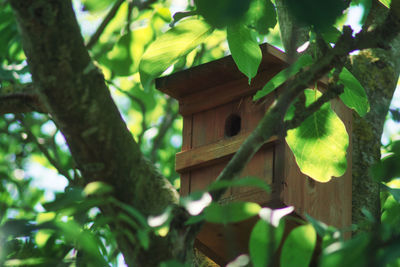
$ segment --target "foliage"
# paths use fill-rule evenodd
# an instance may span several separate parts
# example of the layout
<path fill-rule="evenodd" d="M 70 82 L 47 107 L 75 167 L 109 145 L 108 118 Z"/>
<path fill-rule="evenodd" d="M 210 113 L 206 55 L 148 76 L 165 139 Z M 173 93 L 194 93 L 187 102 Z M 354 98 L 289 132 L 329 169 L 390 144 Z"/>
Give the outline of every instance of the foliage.
<path fill-rule="evenodd" d="M 89 47 L 91 55 L 103 73 L 115 101 L 127 125 L 144 155 L 152 161 L 178 191 L 180 186 L 178 174 L 174 170 L 175 155 L 181 144 L 182 119 L 178 117 L 178 106 L 176 101 L 154 90 L 154 78 L 166 73 L 171 73 L 220 58 L 229 50 L 238 68 L 248 79 L 250 84 L 257 72 L 262 58 L 259 44 L 265 41 L 280 45 L 275 2 L 268 0 L 225 1 L 195 0 L 193 5 L 182 6 L 180 16 L 171 17 L 171 12 L 176 9 L 174 1 L 141 1 L 84 0 L 73 2 L 87 44 L 96 37 L 93 26 L 106 22 L 93 46 Z M 147 218 L 137 210 L 111 195 L 113 189 L 110 185 L 97 181 L 86 184 L 66 144 L 62 134 L 51 116 L 35 112 L 23 114 L 6 114 L 0 122 L 0 266 L 118 266 L 121 258 L 121 249 L 118 245 L 118 238 L 125 235 L 135 247 L 130 253 L 135 256 L 142 250 L 150 250 L 153 235 L 162 238 L 168 234 L 174 215 L 171 207 L 159 216 Z M 373 219 L 366 225 L 354 225 L 360 229 L 374 227 L 374 232 L 361 232 L 349 239 L 345 238 L 352 229 L 337 229 L 309 217 L 304 221 L 289 215 L 294 208 L 273 209 L 248 202 L 214 203 L 207 192 L 195 193 L 180 201 L 192 216 L 184 224 L 191 225 L 204 221 L 226 225 L 251 218 L 257 220 L 250 234 L 248 259 L 253 266 L 269 266 L 280 262 L 281 266 L 307 266 L 311 263 L 321 266 L 400 266 L 400 234 L 399 230 L 400 194 L 399 172 L 400 141 L 392 141 L 385 149 L 389 154 L 370 170 L 375 179 L 381 186 L 382 217 L 381 223 Z M 302 172 L 319 182 L 327 182 L 333 177 L 340 177 L 346 170 L 346 151 L 350 140 L 343 124 L 329 104 L 325 102 L 299 126 L 288 131 L 286 139 Z M 256 93 L 254 99 L 259 101 L 310 68 L 318 59 L 316 47 L 322 36 L 327 46 L 337 41 L 350 1 L 299 1 L 287 0 L 290 11 L 300 22 L 310 26 L 310 48 L 287 68 L 276 75 Z M 0 1 L 0 95 L 10 94 L 31 79 L 16 22 L 9 1 Z M 340 96 L 343 103 L 363 117 L 370 108 L 364 88 L 351 72 L 342 65 L 326 74 L 344 88 Z M 231 187 L 250 186 L 270 191 L 268 185 L 253 177 L 237 180 L 215 182 L 206 189 L 211 192 Z M 34 169 L 38 166 L 51 171 L 46 183 L 52 184 L 55 178 L 68 184 L 64 190 L 49 196 L 47 187 L 39 188 L 35 183 L 38 177 L 49 175 Z M 320 97 L 321 93 L 315 89 L 306 91 L 288 111 L 286 121 L 292 120 L 301 100 L 307 108 Z M 101 212 L 108 204 L 118 210 L 118 216 L 112 218 Z M 170 259 L 159 266 L 187 266 L 178 259 Z M 371 8 L 371 1 L 354 1 L 350 4 L 364 6 L 366 11 Z M 284 227 L 294 221 L 301 225 L 289 231 Z M 234 263 L 244 267 L 247 262 L 238 258 Z M 191 214 L 190 208 L 199 202 L 200 208 Z M 319 257 L 315 258 L 316 249 L 322 250 Z M 114 6 L 116 11 L 107 21 Z M 391 1 L 382 1 L 387 8 Z"/>

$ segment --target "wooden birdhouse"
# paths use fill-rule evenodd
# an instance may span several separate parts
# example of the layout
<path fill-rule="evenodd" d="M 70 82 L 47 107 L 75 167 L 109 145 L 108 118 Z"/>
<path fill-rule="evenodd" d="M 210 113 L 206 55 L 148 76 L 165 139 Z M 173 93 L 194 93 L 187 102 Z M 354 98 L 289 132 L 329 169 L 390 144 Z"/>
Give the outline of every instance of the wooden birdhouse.
<path fill-rule="evenodd" d="M 263 57 L 257 75 L 249 86 L 248 80 L 237 68 L 231 56 L 191 68 L 156 80 L 156 88 L 179 101 L 179 112 L 183 117 L 183 136 L 182 151 L 176 155 L 176 170 L 181 176 L 181 195 L 186 195 L 194 191 L 203 189 L 216 178 L 258 123 L 279 93 L 279 89 L 265 97 L 262 101 L 254 102 L 251 97 L 271 78 L 288 65 L 285 53 L 267 44 L 261 46 Z M 351 148 L 348 149 L 348 169 L 344 176 L 327 183 L 318 183 L 301 173 L 290 150 L 282 137 L 277 136 L 271 138 L 255 155 L 242 173 L 242 177 L 255 176 L 267 182 L 272 190 L 270 195 L 257 188 L 243 187 L 229 189 L 221 201 L 252 201 L 268 207 L 275 208 L 292 205 L 299 216 L 309 215 L 328 224 L 338 227 L 348 227 L 351 223 L 351 174 Z M 236 224 L 228 231 L 219 225 L 207 224 L 197 238 L 197 247 L 218 263 L 224 264 L 239 252 L 247 252 L 248 236 L 253 222 L 245 222 L 240 224 Z M 349 133 L 351 133 L 352 112 L 338 100 L 334 100 L 333 108 L 343 121 Z M 229 254 L 227 243 L 239 244 L 234 254 Z"/>

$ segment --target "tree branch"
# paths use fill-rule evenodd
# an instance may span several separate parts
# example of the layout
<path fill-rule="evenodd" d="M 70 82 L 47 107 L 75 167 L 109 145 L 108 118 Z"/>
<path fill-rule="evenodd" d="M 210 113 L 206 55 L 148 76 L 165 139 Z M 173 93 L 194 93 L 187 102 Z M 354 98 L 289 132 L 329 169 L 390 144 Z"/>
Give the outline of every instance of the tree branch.
<path fill-rule="evenodd" d="M 64 169 L 56 159 L 51 156 L 47 148 L 41 143 L 39 141 L 35 136 L 30 129 L 30 126 L 26 124 L 24 119 L 21 115 L 16 117 L 20 123 L 24 128 L 27 134 L 29 140 L 33 142 L 39 149 L 49 162 L 55 167 L 59 174 L 63 175 L 69 182 L 73 182 L 73 180 L 66 170 Z"/>
<path fill-rule="evenodd" d="M 296 108 L 296 110 L 294 118 L 284 123 L 284 131 L 285 131 L 299 127 L 303 121 L 304 121 L 315 112 L 319 110 L 322 105 L 326 103 L 340 95 L 343 91 L 343 85 L 338 85 L 330 84 L 332 85 L 328 85 L 328 88 L 326 92 L 314 102 L 309 106 L 307 107 L 302 106 L 301 110 Z"/>
<path fill-rule="evenodd" d="M 96 31 L 91 37 L 86 46 L 89 50 L 94 46 L 99 39 L 101 35 L 102 34 L 109 23 L 114 17 L 116 14 L 119 8 L 125 1 L 126 0 L 118 0 L 110 10 L 105 17 L 99 26 Z"/>
<path fill-rule="evenodd" d="M 136 103 L 139 107 L 141 111 L 142 115 L 142 120 L 141 124 L 142 130 L 140 134 L 138 135 L 138 139 L 137 141 L 139 145 L 142 143 L 143 136 L 145 132 L 148 128 L 146 120 L 146 116 L 147 110 L 145 103 L 139 98 L 127 91 L 122 89 L 114 83 L 111 81 L 105 81 L 110 84 L 120 92 L 127 96 L 131 101 Z"/>
<path fill-rule="evenodd" d="M 99 39 L 101 35 L 104 31 L 107 26 L 114 17 L 116 14 L 119 8 L 125 1 L 126 0 L 118 0 L 108 13 L 99 26 L 96 31 L 91 37 L 86 46 L 89 50 L 94 46 Z M 139 10 L 142 10 L 151 7 L 149 6 L 158 0 L 153 0 L 143 1 L 137 0 L 132 3 L 131 2 L 129 7 L 130 11 L 135 5 Z M 131 15 L 128 12 L 128 23 L 127 27 L 129 27 L 129 19 Z"/>
<path fill-rule="evenodd" d="M 46 110 L 44 106 L 40 101 L 37 95 L 33 89 L 33 84 L 25 84 L 23 85 L 13 85 L 2 88 L 2 91 L 9 91 L 13 93 L 9 93 L 0 95 L 0 115 L 11 113 L 17 114 L 20 113 L 25 113 L 34 111 L 42 113 L 46 113 Z M 18 87 L 16 91 L 15 87 Z"/>
<path fill-rule="evenodd" d="M 175 100 L 172 98 L 168 98 L 166 105 L 165 114 L 158 128 L 158 134 L 154 137 L 153 142 L 153 144 L 150 156 L 150 160 L 154 162 L 157 158 L 157 152 L 160 146 L 165 135 L 178 115 L 178 113 L 173 111 L 172 106 Z"/>

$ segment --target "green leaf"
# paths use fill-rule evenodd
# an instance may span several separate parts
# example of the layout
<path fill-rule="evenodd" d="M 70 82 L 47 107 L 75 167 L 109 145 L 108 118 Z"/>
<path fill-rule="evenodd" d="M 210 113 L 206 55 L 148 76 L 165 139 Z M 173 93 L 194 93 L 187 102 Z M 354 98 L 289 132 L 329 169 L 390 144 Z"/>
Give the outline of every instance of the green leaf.
<path fill-rule="evenodd" d="M 211 205 L 204 209 L 205 220 L 209 222 L 216 223 L 223 223 L 223 224 L 239 222 L 250 218 L 258 214 L 261 208 L 258 204 L 250 202 L 234 202 L 223 205 L 216 203 L 212 203 Z"/>
<path fill-rule="evenodd" d="M 324 223 L 315 219 L 309 215 L 307 214 L 305 214 L 306 219 L 309 221 L 314 228 L 318 234 L 319 235 L 322 237 L 326 234 L 328 227 L 329 226 Z"/>
<path fill-rule="evenodd" d="M 355 236 L 351 239 L 344 242 L 336 242 L 332 244 L 324 249 L 320 258 L 319 266 L 324 267 L 357 267 L 368 266 L 367 248 L 370 243 L 369 237 L 366 233 L 362 233 Z"/>
<path fill-rule="evenodd" d="M 252 37 L 252 30 L 241 24 L 235 24 L 227 27 L 227 37 L 229 48 L 232 54 L 232 56 L 239 70 L 249 78 L 249 85 L 251 80 L 257 73 L 258 68 L 261 62 L 262 57 L 262 53 L 257 41 Z"/>
<path fill-rule="evenodd" d="M 382 4 L 388 8 L 390 8 L 391 0 L 379 0 Z"/>
<path fill-rule="evenodd" d="M 139 70 L 142 84 L 146 88 L 148 88 L 152 80 L 160 75 L 180 57 L 185 55 L 202 43 L 212 32 L 212 28 L 206 23 L 200 20 L 186 20 L 179 23 L 179 24 L 162 35 L 153 42 L 144 53 L 139 66 Z"/>
<path fill-rule="evenodd" d="M 248 21 L 250 25 L 256 29 L 260 34 L 266 34 L 269 32 L 269 28 L 274 28 L 277 22 L 276 15 L 275 7 L 270 0 L 253 0 L 250 6 L 249 10 L 246 15 L 246 21 Z"/>
<path fill-rule="evenodd" d="M 384 184 L 381 184 L 381 186 L 382 188 L 390 193 L 396 201 L 400 203 L 400 189 L 398 188 L 392 188 Z"/>
<path fill-rule="evenodd" d="M 316 243 L 316 233 L 312 225 L 308 224 L 306 225 L 300 226 L 291 231 L 283 245 L 280 260 L 281 266 L 291 267 L 289 266 L 298 267 L 305 267 L 309 266 Z"/>
<path fill-rule="evenodd" d="M 311 65 L 313 62 L 311 55 L 305 54 L 301 56 L 300 56 L 296 62 L 289 67 L 281 71 L 265 84 L 263 88 L 257 92 L 253 98 L 254 102 L 255 101 L 267 95 L 274 90 L 280 86 L 290 78 L 300 71 L 303 67 Z"/>
<path fill-rule="evenodd" d="M 385 157 L 371 167 L 370 171 L 373 177 L 376 182 L 388 182 L 392 180 L 393 178 L 398 177 L 400 176 L 400 168 L 399 164 L 400 160 L 400 156 L 397 154 L 392 154 Z"/>
<path fill-rule="evenodd" d="M 336 27 L 332 26 L 325 28 L 324 30 L 321 34 L 325 42 L 330 43 L 336 43 L 336 42 L 341 35 L 341 33 Z"/>
<path fill-rule="evenodd" d="M 186 267 L 190 266 L 190 265 L 182 263 L 176 260 L 170 260 L 160 263 L 159 267 Z"/>
<path fill-rule="evenodd" d="M 114 45 L 112 50 L 108 54 L 107 52 L 106 58 L 101 61 L 106 64 L 110 67 L 114 74 L 120 76 L 127 76 L 132 74 L 133 70 L 132 71 L 133 62 L 132 55 L 130 50 L 131 42 L 134 33 L 128 33 L 121 36 L 117 43 Z"/>
<path fill-rule="evenodd" d="M 257 187 L 262 189 L 268 193 L 271 191 L 270 186 L 264 181 L 256 177 L 246 177 L 242 178 L 229 181 L 216 181 L 209 185 L 207 189 L 207 191 L 212 191 L 230 187 L 237 187 L 248 186 Z"/>
<path fill-rule="evenodd" d="M 251 0 L 217 0 L 219 1 L 211 0 L 193 0 L 197 8 L 197 12 L 205 18 L 209 23 L 215 27 L 220 28 L 230 25 L 238 23 L 243 17 L 249 8 Z"/>
<path fill-rule="evenodd" d="M 83 191 L 86 196 L 91 195 L 103 195 L 109 193 L 113 191 L 113 187 L 103 182 L 97 181 L 96 182 L 92 182 L 86 185 Z"/>
<path fill-rule="evenodd" d="M 288 131 L 286 138 L 287 143 L 294 154 L 297 163 L 301 171 L 315 180 L 321 182 L 328 182 L 333 176 L 338 177 L 342 176 L 345 172 L 347 167 L 346 153 L 349 143 L 349 137 L 346 131 L 344 124 L 331 108 L 330 103 L 325 103 L 319 110 L 309 117 L 297 128 Z M 307 89 L 305 92 L 307 106 L 316 100 L 322 94 L 316 90 Z"/>
<path fill-rule="evenodd" d="M 82 3 L 84 5 L 84 9 L 89 11 L 94 12 L 102 11 L 111 6 L 111 4 L 115 1 L 113 0 L 104 0 L 100 1 L 96 0 L 83 0 Z"/>
<path fill-rule="evenodd" d="M 344 104 L 353 109 L 362 117 L 368 112 L 370 108 L 367 95 L 366 96 L 365 90 L 358 80 L 356 79 L 350 71 L 345 68 L 344 67 L 339 76 L 339 83 L 344 84 L 344 92 L 340 96 L 340 97 Z"/>
<path fill-rule="evenodd" d="M 271 255 L 272 256 L 279 246 L 284 232 L 284 221 L 282 221 L 277 228 L 273 227 L 272 225 L 261 219 L 257 223 L 252 230 L 250 237 L 249 244 L 249 253 L 254 267 L 260 267 L 269 266 L 272 259 Z"/>
<path fill-rule="evenodd" d="M 324 29 L 334 24 L 338 17 L 340 17 L 345 9 L 347 8 L 348 4 L 346 1 L 330 0 L 326 0 L 322 1 L 318 0 L 305 0 L 301 1 L 295 0 L 285 0 L 285 4 L 286 4 L 292 16 L 296 18 L 298 23 L 300 23 L 313 26 L 315 30 L 319 31 Z"/>
<path fill-rule="evenodd" d="M 70 187 L 66 192 L 57 194 L 55 200 L 51 202 L 48 202 L 43 204 L 44 208 L 48 211 L 58 211 L 65 208 L 75 204 L 80 201 L 84 201 L 84 196 L 83 191 L 81 188 L 77 187 Z"/>

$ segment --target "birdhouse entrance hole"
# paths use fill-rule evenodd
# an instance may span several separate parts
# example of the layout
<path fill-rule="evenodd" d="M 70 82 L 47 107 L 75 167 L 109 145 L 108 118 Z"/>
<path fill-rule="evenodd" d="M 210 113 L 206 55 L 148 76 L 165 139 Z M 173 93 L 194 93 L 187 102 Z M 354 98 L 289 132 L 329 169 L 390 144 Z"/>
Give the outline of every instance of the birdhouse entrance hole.
<path fill-rule="evenodd" d="M 236 135 L 240 132 L 241 128 L 241 118 L 239 115 L 235 114 L 230 114 L 232 115 L 228 116 L 225 122 L 225 136 L 230 137 L 232 137 Z"/>

